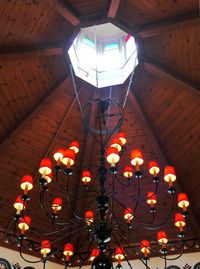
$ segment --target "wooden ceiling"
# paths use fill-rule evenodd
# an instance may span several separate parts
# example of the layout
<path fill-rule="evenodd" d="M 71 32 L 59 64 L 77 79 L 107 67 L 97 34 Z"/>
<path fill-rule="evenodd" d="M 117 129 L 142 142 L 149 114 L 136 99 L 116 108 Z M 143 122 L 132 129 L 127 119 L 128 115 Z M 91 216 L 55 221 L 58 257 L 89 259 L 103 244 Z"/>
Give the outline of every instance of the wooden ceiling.
<path fill-rule="evenodd" d="M 91 160 L 98 162 L 98 148 L 94 140 L 84 131 L 66 60 L 66 51 L 81 26 L 92 25 L 109 21 L 135 36 L 138 45 L 139 63 L 134 76 L 133 83 L 125 111 L 125 119 L 122 130 L 126 132 L 128 141 L 127 153 L 122 162 L 122 166 L 127 163 L 130 152 L 133 147 L 138 147 L 143 150 L 146 164 L 152 158 L 157 159 L 163 168 L 166 163 L 173 163 L 177 171 L 178 176 L 176 188 L 188 193 L 191 204 L 190 216 L 192 229 L 188 236 L 198 238 L 200 229 L 200 203 L 199 199 L 200 149 L 200 36 L 199 0 L 143 0 L 137 1 L 121 0 L 79 0 L 75 1 L 69 0 L 19 0 L 0 0 L 0 151 L 0 216 L 1 220 L 0 229 L 5 230 L 8 225 L 13 213 L 13 201 L 20 192 L 19 187 L 20 178 L 25 174 L 29 173 L 33 175 L 36 182 L 38 177 L 37 171 L 40 160 L 46 156 L 52 156 L 53 151 L 59 146 L 67 146 L 71 140 L 77 139 L 81 145 L 81 150 L 75 165 L 75 174 L 70 188 L 75 189 L 80 189 L 80 171 L 84 164 Z M 39 227 L 44 231 L 52 226 L 43 224 L 46 219 L 38 218 L 39 202 L 35 202 L 38 196 L 39 188 L 35 181 L 35 187 L 31 195 L 30 214 L 33 219 L 33 229 Z M 81 81 L 77 80 L 81 102 L 85 103 L 93 98 L 94 94 L 103 94 L 108 95 L 110 89 L 105 89 L 101 92 Z M 169 206 L 166 190 L 166 184 L 162 181 L 159 188 L 159 194 L 160 204 L 157 211 L 165 212 Z M 127 84 L 113 87 L 112 96 L 120 102 L 124 99 Z M 64 195 L 53 182 L 48 196 L 50 200 L 56 194 Z M 144 168 L 145 181 L 143 185 L 144 193 L 153 187 Z M 175 228 L 168 224 L 167 229 L 171 239 L 176 239 Z M 78 203 L 76 193 L 73 199 L 75 208 L 82 213 L 84 207 Z M 147 215 L 147 209 L 145 205 L 141 207 L 140 216 Z M 92 109 L 89 117 L 91 122 L 95 121 Z M 132 236 L 132 242 L 137 243 L 138 238 Z M 40 237 L 31 236 L 35 241 L 39 241 Z M 66 211 L 66 216 L 71 217 L 70 212 Z M 130 203 L 126 199 L 120 196 L 125 202 Z M 122 208 L 116 211 L 121 214 Z"/>

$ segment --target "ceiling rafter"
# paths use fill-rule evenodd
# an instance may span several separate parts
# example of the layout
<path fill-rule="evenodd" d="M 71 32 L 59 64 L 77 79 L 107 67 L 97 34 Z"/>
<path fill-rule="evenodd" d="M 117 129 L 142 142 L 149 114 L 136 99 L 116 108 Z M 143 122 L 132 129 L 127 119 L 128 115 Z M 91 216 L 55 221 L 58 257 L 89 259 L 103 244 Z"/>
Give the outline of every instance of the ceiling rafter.
<path fill-rule="evenodd" d="M 40 56 L 48 57 L 49 56 L 62 55 L 64 50 L 64 44 L 54 44 L 56 45 L 51 45 L 37 46 L 33 48 L 34 47 L 28 46 L 29 47 L 9 48 L 1 49 L 0 52 L 0 61 L 12 61 L 19 60 L 27 58 L 34 58 Z"/>
<path fill-rule="evenodd" d="M 112 18 L 114 19 L 116 17 L 120 3 L 120 0 L 112 0 L 109 8 L 108 14 L 108 18 Z"/>
<path fill-rule="evenodd" d="M 9 138 L 15 135 L 21 131 L 33 118 L 38 111 L 43 108 L 44 103 L 48 101 L 53 98 L 66 83 L 68 78 L 65 76 L 63 79 L 52 88 L 49 89 L 40 99 L 24 117 L 12 127 L 8 130 L 6 134 L 1 138 L 0 143 L 0 147 L 1 149 L 5 148 L 9 140 Z"/>
<path fill-rule="evenodd" d="M 200 96 L 200 85 L 197 83 L 188 79 L 181 75 L 160 64 L 149 58 L 144 56 L 143 65 L 145 69 L 146 70 L 151 73 L 169 82 L 169 81 L 181 86 L 185 89 L 189 91 L 196 96 Z"/>
<path fill-rule="evenodd" d="M 146 38 L 161 34 L 165 32 L 167 32 L 181 29 L 182 28 L 196 25 L 200 23 L 199 10 L 171 18 L 169 18 L 146 25 L 140 27 L 140 29 L 136 34 L 142 38 Z"/>
<path fill-rule="evenodd" d="M 164 153 L 160 145 L 152 127 L 137 99 L 135 95 L 132 90 L 131 90 L 128 97 L 128 103 L 130 108 L 137 118 L 142 124 L 145 133 L 151 142 L 151 145 L 155 153 L 159 159 L 162 165 L 163 166 L 167 165 L 169 162 L 168 158 Z M 187 209 L 189 211 L 193 229 L 196 237 L 200 238 L 199 232 L 200 230 L 200 225 L 197 220 L 191 208 Z M 178 181 L 176 181 L 176 188 L 178 192 L 181 192 L 181 188 Z"/>
<path fill-rule="evenodd" d="M 58 13 L 62 16 L 69 22 L 73 25 L 76 26 L 78 26 L 80 24 L 80 20 L 79 19 L 74 13 L 68 6 L 64 4 L 62 0 L 56 0 L 55 2 L 55 6 Z"/>

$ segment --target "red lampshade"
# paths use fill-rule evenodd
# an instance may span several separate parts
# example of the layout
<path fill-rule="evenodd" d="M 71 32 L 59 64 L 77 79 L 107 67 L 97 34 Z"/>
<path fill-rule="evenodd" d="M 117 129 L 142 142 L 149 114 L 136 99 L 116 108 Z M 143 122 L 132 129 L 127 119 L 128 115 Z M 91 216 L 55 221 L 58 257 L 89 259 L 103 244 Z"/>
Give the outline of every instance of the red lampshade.
<path fill-rule="evenodd" d="M 62 159 L 64 155 L 64 148 L 59 148 L 55 151 L 54 156 L 55 161 L 57 161 L 57 162 L 62 160 Z"/>
<path fill-rule="evenodd" d="M 148 240 L 142 240 L 141 243 L 141 252 L 145 254 L 149 254 L 150 253 L 150 249 L 148 248 L 150 248 L 150 244 Z"/>
<path fill-rule="evenodd" d="M 179 193 L 178 196 L 178 206 L 181 208 L 186 209 L 189 205 L 189 201 L 187 195 L 184 193 Z"/>
<path fill-rule="evenodd" d="M 49 240 L 43 240 L 41 243 L 41 251 L 40 249 L 41 254 L 45 255 L 51 252 L 51 244 Z"/>
<path fill-rule="evenodd" d="M 75 158 L 75 151 L 71 149 L 65 149 L 63 158 L 62 159 L 62 163 L 67 166 L 72 166 L 74 164 Z"/>
<path fill-rule="evenodd" d="M 61 198 L 58 197 L 54 198 L 54 199 L 52 203 L 52 209 L 57 212 L 58 210 L 59 212 L 62 208 L 63 200 Z"/>
<path fill-rule="evenodd" d="M 114 138 L 111 142 L 110 148 L 111 147 L 112 147 L 116 148 L 118 152 L 121 151 L 122 147 L 120 146 L 122 145 L 120 139 L 118 138 Z"/>
<path fill-rule="evenodd" d="M 90 225 L 94 220 L 94 215 L 93 211 L 89 210 L 85 212 L 85 219 L 87 224 Z"/>
<path fill-rule="evenodd" d="M 121 145 L 124 145 L 126 142 L 126 137 L 125 133 L 121 132 L 119 133 L 118 133 L 116 137 L 121 141 Z"/>
<path fill-rule="evenodd" d="M 82 177 L 81 178 L 82 182 L 86 184 L 90 182 L 91 180 L 91 174 L 89 170 L 87 169 L 82 172 Z"/>
<path fill-rule="evenodd" d="M 40 163 L 39 169 L 39 173 L 45 176 L 46 175 L 50 174 L 52 171 L 52 163 L 50 159 L 46 158 L 44 159 L 42 159 Z"/>
<path fill-rule="evenodd" d="M 45 174 L 45 178 L 49 184 L 52 180 L 53 178 L 53 173 L 51 172 L 50 174 L 46 175 Z"/>
<path fill-rule="evenodd" d="M 135 166 L 138 165 L 142 165 L 143 163 L 144 162 L 142 153 L 140 149 L 134 149 L 133 151 L 132 149 L 131 156 L 131 164 Z"/>
<path fill-rule="evenodd" d="M 173 166 L 166 166 L 164 172 L 164 180 L 167 182 L 174 182 L 176 179 L 176 174 Z"/>
<path fill-rule="evenodd" d="M 94 248 L 91 253 L 90 260 L 91 261 L 93 261 L 95 258 L 96 257 L 98 256 L 100 252 L 99 253 L 99 249 L 95 248 Z"/>
<path fill-rule="evenodd" d="M 72 141 L 70 144 L 69 148 L 73 150 L 75 153 L 76 155 L 79 151 L 80 146 L 78 141 Z"/>
<path fill-rule="evenodd" d="M 17 213 L 19 214 L 21 210 L 25 209 L 26 207 L 26 203 L 23 199 L 22 201 L 22 196 L 21 195 L 17 197 L 14 204 L 14 208 L 17 209 Z"/>
<path fill-rule="evenodd" d="M 133 219 L 133 209 L 131 208 L 126 208 L 124 212 L 124 219 L 129 221 Z"/>
<path fill-rule="evenodd" d="M 73 255 L 74 249 L 73 244 L 69 243 L 65 244 L 64 248 L 63 253 L 65 256 L 72 256 Z"/>
<path fill-rule="evenodd" d="M 120 160 L 120 155 L 119 157 L 118 151 L 117 149 L 113 147 L 109 147 L 107 150 L 107 153 L 106 154 L 108 163 L 111 163 L 109 164 L 114 165 Z"/>
<path fill-rule="evenodd" d="M 157 233 L 157 239 L 159 243 L 163 244 L 167 244 L 168 241 L 166 233 L 163 231 L 161 231 Z"/>
<path fill-rule="evenodd" d="M 117 249 L 116 247 L 115 254 L 115 259 L 119 260 L 123 260 L 124 258 L 124 251 L 123 247 L 118 247 Z"/>
<path fill-rule="evenodd" d="M 29 229 L 31 222 L 31 218 L 28 216 L 24 216 L 20 221 L 18 225 L 19 229 L 22 229 L 20 230 L 25 231 Z"/>
<path fill-rule="evenodd" d="M 124 169 L 124 173 L 123 173 L 125 177 L 130 178 L 133 176 L 133 170 L 131 166 L 126 166 Z"/>
<path fill-rule="evenodd" d="M 23 191 L 28 190 L 28 191 L 31 190 L 33 187 L 33 177 L 30 175 L 26 175 L 22 177 L 20 186 L 22 190 L 25 190 Z"/>
<path fill-rule="evenodd" d="M 149 173 L 154 176 L 155 176 L 159 173 L 160 169 L 157 162 L 155 161 L 151 161 L 149 164 Z"/>
<path fill-rule="evenodd" d="M 155 193 L 153 192 L 148 192 L 147 197 L 147 203 L 151 205 L 153 205 L 157 203 L 157 198 Z"/>
<path fill-rule="evenodd" d="M 176 213 L 175 216 L 175 226 L 181 228 L 179 227 L 184 227 L 186 224 L 185 220 L 181 213 Z"/>

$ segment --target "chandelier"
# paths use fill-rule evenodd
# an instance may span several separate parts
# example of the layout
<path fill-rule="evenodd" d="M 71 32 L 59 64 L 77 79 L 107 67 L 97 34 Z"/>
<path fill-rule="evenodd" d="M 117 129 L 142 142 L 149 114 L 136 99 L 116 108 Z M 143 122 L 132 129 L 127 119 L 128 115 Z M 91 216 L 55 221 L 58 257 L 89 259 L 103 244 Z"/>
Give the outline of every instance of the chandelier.
<path fill-rule="evenodd" d="M 41 208 L 41 213 L 38 208 L 38 217 L 43 213 L 48 221 L 54 225 L 54 230 L 43 234 L 38 230 L 32 229 L 31 222 L 33 221 L 27 211 L 30 201 L 31 191 L 33 187 L 33 177 L 27 174 L 22 177 L 20 186 L 23 192 L 13 204 L 16 210 L 12 224 L 14 228 L 12 233 L 10 224 L 3 238 L 9 240 L 13 245 L 18 245 L 21 257 L 26 261 L 34 263 L 41 262 L 45 265 L 47 261 L 53 257 L 64 262 L 65 268 L 78 263 L 81 268 L 85 263 L 92 262 L 92 269 L 113 268 L 113 261 L 115 260 L 117 269 L 123 268 L 121 263 L 124 259 L 132 269 L 129 257 L 131 253 L 143 263 L 147 269 L 150 255 L 158 256 L 165 261 L 165 267 L 170 257 L 168 257 L 168 248 L 176 245 L 177 241 L 174 242 L 168 238 L 167 233 L 162 227 L 172 219 L 177 233 L 179 246 L 177 259 L 183 254 L 185 246 L 189 246 L 187 242 L 187 226 L 189 200 L 185 193 L 179 193 L 175 196 L 175 187 L 176 175 L 175 168 L 171 165 L 166 166 L 162 172 L 156 160 L 150 161 L 148 165 L 149 176 L 152 180 L 152 189 L 144 197 L 141 193 L 143 178 L 144 157 L 141 149 L 132 149 L 130 153 L 129 164 L 121 169 L 120 162 L 127 153 L 126 145 L 127 139 L 126 134 L 122 132 L 124 117 L 124 109 L 132 81 L 132 76 L 122 105 L 108 97 L 94 99 L 83 107 L 79 98 L 73 74 L 71 69 L 74 88 L 85 128 L 94 138 L 99 148 L 98 154 L 99 163 L 91 164 L 82 167 L 81 180 L 82 188 L 76 190 L 84 207 L 82 214 L 78 214 L 72 203 L 70 185 L 73 180 L 73 167 L 76 161 L 76 157 L 82 149 L 77 141 L 72 141 L 67 148 L 57 148 L 52 159 L 46 158 L 42 159 L 38 168 L 40 192 L 39 197 Z M 155 225 L 157 217 L 156 207 L 158 202 L 159 186 L 160 181 L 165 181 L 167 193 L 172 202 L 166 218 Z M 51 202 L 46 200 L 47 189 L 51 192 L 51 181 L 55 181 L 64 194 L 62 198 L 54 196 Z M 96 126 L 90 126 L 84 112 L 88 107 L 95 104 L 97 109 Z M 23 253 L 27 248 L 39 253 L 41 257 L 37 260 L 31 261 L 27 260 Z M 144 201 L 151 217 L 150 221 L 138 216 L 141 206 L 144 206 Z M 138 232 L 140 230 L 142 238 L 135 247 L 129 239 L 132 234 Z M 44 239 L 40 242 L 35 242 L 29 238 L 29 229 Z M 63 207 L 71 211 L 71 218 L 61 215 Z M 119 200 L 119 196 L 126 196 L 129 205 Z M 146 229 L 152 230 L 152 236 L 148 239 L 145 234 Z M 87 243 L 87 251 L 81 252 L 81 246 Z M 78 245 L 74 244 L 78 235 L 82 240 Z M 134 195 L 131 185 L 137 186 L 137 191 Z M 91 198 L 89 203 L 84 203 L 85 196 Z M 176 212 L 174 207 L 177 202 L 180 211 Z M 48 239 L 52 234 L 56 236 L 54 240 Z M 116 212 L 116 208 L 120 208 L 121 216 Z M 135 220 L 141 223 L 137 228 L 135 225 Z"/>

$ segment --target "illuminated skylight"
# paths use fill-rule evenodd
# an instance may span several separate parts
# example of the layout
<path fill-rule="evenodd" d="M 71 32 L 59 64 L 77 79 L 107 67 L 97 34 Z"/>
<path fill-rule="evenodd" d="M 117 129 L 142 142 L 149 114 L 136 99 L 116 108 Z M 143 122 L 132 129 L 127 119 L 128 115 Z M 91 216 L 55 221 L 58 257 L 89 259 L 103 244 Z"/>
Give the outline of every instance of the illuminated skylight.
<path fill-rule="evenodd" d="M 84 28 L 82 28 L 68 51 L 76 76 L 99 88 L 108 86 L 123 84 L 124 82 L 136 66 L 138 62 L 136 45 L 134 38 L 111 23 L 107 23 L 101 25 Z"/>

